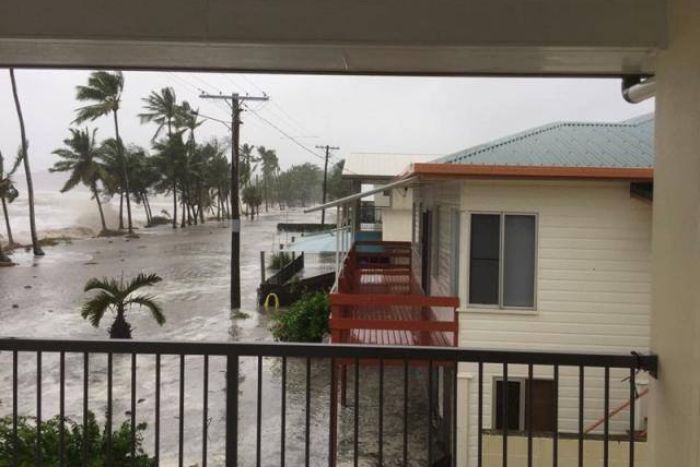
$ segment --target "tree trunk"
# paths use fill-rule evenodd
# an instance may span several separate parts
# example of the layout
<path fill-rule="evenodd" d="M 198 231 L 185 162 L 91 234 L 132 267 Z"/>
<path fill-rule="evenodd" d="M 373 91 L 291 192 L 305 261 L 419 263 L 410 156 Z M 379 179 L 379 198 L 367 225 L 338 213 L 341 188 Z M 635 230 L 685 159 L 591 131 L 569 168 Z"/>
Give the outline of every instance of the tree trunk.
<path fill-rule="evenodd" d="M 115 129 L 115 133 L 119 154 L 121 158 L 123 174 L 127 213 L 127 217 L 128 231 L 130 235 L 133 235 L 133 229 L 130 199 L 130 191 L 128 173 L 126 162 L 126 158 L 124 154 L 124 149 L 121 138 L 120 138 L 118 122 L 117 110 L 114 110 L 113 113 Z"/>
<path fill-rule="evenodd" d="M 132 339 L 131 331 L 132 329 L 130 324 L 126 321 L 124 312 L 123 307 L 117 310 L 117 315 L 112 325 L 109 330 L 110 338 L 115 339 Z"/>
<path fill-rule="evenodd" d="M 33 184 L 28 156 L 27 142 L 24 122 L 18 95 L 14 72 L 14 68 L 9 69 L 14 100 L 20 126 L 22 154 L 27 185 L 29 211 L 30 229 L 34 256 L 42 256 L 45 254 L 39 245 L 36 227 L 34 203 L 34 199 Z"/>
<path fill-rule="evenodd" d="M 4 254 L 1 242 L 0 245 L 0 263 L 9 263 L 11 264 L 12 262 L 10 258 Z"/>
<path fill-rule="evenodd" d="M 145 192 L 142 192 L 140 195 L 144 209 L 146 215 L 147 221 L 147 225 L 150 225 L 152 221 L 152 218 L 148 204 L 147 196 Z"/>
<path fill-rule="evenodd" d="M 2 198 L 2 204 L 4 216 L 8 238 L 8 242 L 9 248 L 13 247 L 14 243 L 9 217 L 7 205 L 5 198 Z"/>
<path fill-rule="evenodd" d="M 267 213 L 269 210 L 268 195 L 269 197 L 268 190 L 268 177 L 264 177 L 264 189 L 265 195 L 264 193 L 265 199 L 265 212 Z"/>
<path fill-rule="evenodd" d="M 150 205 L 150 200 L 147 193 L 144 193 L 144 199 L 145 199 L 148 212 L 149 222 L 153 223 L 153 216 L 152 209 Z"/>
<path fill-rule="evenodd" d="M 177 229 L 177 187 L 175 179 L 174 168 L 173 169 L 173 185 L 172 189 L 173 193 L 173 208 L 172 227 L 173 229 Z"/>
<path fill-rule="evenodd" d="M 123 215 L 123 211 L 124 197 L 123 192 L 120 192 L 120 197 L 119 218 L 119 230 L 123 230 L 124 228 Z"/>
<path fill-rule="evenodd" d="M 200 223 L 203 224 L 205 223 L 205 219 L 203 211 L 204 210 L 203 201 L 203 191 L 200 184 L 200 186 L 198 189 L 198 194 L 199 192 L 198 199 L 198 205 L 199 203 L 198 211 L 200 218 Z"/>
<path fill-rule="evenodd" d="M 93 181 L 91 188 L 94 196 L 96 200 L 99 212 L 102 228 L 102 233 L 106 233 L 107 229 L 107 228 L 103 211 L 96 185 L 97 184 Z"/>

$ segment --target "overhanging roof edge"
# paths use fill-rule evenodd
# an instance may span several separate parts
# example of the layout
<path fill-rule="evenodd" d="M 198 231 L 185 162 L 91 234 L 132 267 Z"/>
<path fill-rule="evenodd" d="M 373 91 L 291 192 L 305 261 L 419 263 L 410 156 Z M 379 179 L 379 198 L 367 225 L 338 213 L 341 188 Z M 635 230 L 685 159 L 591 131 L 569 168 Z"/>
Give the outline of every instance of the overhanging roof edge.
<path fill-rule="evenodd" d="M 396 188 L 410 184 L 418 180 L 418 176 L 412 176 L 414 177 L 403 178 L 369 190 L 351 195 L 320 205 L 304 210 L 304 213 L 309 213 L 345 204 L 348 204 L 357 200 L 383 191 Z"/>

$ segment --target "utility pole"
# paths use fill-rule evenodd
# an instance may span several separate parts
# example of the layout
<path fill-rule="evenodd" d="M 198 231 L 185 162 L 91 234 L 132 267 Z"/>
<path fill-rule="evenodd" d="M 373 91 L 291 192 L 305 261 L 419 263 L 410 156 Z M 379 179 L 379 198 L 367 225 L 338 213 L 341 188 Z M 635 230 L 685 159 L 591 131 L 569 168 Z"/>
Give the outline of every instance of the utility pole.
<path fill-rule="evenodd" d="M 331 150 L 339 150 L 340 148 L 336 146 L 325 145 L 316 145 L 315 147 L 318 149 L 325 149 L 325 157 L 324 172 L 323 185 L 322 204 L 325 204 L 326 200 L 327 192 L 327 175 L 328 163 Z M 325 209 L 322 209 L 321 214 L 321 224 L 324 225 L 325 223 Z"/>
<path fill-rule="evenodd" d="M 239 152 L 241 103 L 247 101 L 268 101 L 268 96 L 243 96 L 236 93 L 229 95 L 214 95 L 202 93 L 199 98 L 210 99 L 221 99 L 226 101 L 231 109 L 232 154 L 231 169 L 231 192 L 230 196 L 231 204 L 231 271 L 230 294 L 231 309 L 239 309 L 241 304 L 240 283 L 240 216 L 239 193 L 239 177 L 240 157 Z"/>

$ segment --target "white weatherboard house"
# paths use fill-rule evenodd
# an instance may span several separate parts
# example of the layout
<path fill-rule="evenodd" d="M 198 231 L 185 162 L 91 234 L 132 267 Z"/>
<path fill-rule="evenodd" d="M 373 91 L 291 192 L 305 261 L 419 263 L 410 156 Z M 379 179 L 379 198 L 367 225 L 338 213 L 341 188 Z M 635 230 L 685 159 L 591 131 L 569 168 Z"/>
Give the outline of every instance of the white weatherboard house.
<path fill-rule="evenodd" d="M 409 235 L 414 245 L 416 267 L 425 290 L 434 295 L 456 295 L 460 298 L 459 345 L 474 348 L 601 353 L 649 352 L 649 337 L 653 151 L 653 115 L 617 123 L 553 123 L 446 156 L 430 164 L 414 164 L 407 177 L 417 177 L 413 183 L 413 231 Z M 576 459 L 576 443 L 567 444 L 565 433 L 579 432 L 579 369 L 560 367 L 558 396 L 554 394 L 554 370 L 541 371 L 534 365 L 531 400 L 527 380 L 528 366 L 509 365 L 507 421 L 509 430 L 526 431 L 531 407 L 533 430 L 550 438 L 554 430 L 561 432 L 560 465 L 566 465 L 566 450 Z M 478 367 L 465 365 L 460 368 L 459 401 L 470 401 L 459 406 L 458 422 L 460 441 L 460 465 L 474 465 L 477 452 Z M 503 397 L 502 367 L 484 366 L 482 427 L 499 431 L 504 423 L 502 411 L 490 410 L 492 397 Z M 584 374 L 584 431 L 604 417 L 603 369 Z M 622 382 L 629 374 L 610 373 L 610 411 L 630 400 L 629 385 Z M 501 465 L 501 436 L 484 437 L 483 459 Z M 535 437 L 535 465 L 551 465 L 551 442 Z M 611 434 L 626 434 L 629 426 L 629 410 L 623 410 L 609 420 Z M 646 405 L 643 396 L 637 404 L 636 428 L 644 438 L 646 430 Z M 590 460 L 602 458 L 602 448 L 593 435 L 584 445 Z M 526 453 L 523 443 L 511 439 L 509 449 L 512 465 L 522 465 L 517 453 Z M 611 459 L 626 459 L 626 442 L 611 445 Z M 646 377 L 639 375 L 639 391 L 644 392 Z M 391 197 L 403 197 L 404 188 L 396 188 Z M 603 424 L 589 432 L 601 433 Z M 640 443 L 639 460 L 645 455 Z"/>
<path fill-rule="evenodd" d="M 649 353 L 650 323 L 652 194 L 653 190 L 653 115 L 616 123 L 561 122 L 542 126 L 428 162 L 414 162 L 400 175 L 364 194 L 382 193 L 391 197 L 382 216 L 403 219 L 403 227 L 392 228 L 388 240 L 412 241 L 414 272 L 426 294 L 459 297 L 459 347 L 600 354 Z M 587 465 L 602 465 L 604 418 L 614 442 L 609 443 L 611 465 L 627 464 L 630 410 L 629 372 L 610 370 L 609 405 L 605 410 L 605 369 L 587 369 L 582 376 L 578 367 L 544 367 L 510 364 L 507 387 L 503 384 L 503 365 L 461 364 L 458 373 L 458 459 L 461 466 L 474 466 L 480 449 L 484 465 L 502 465 L 502 428 L 524 435 L 510 439 L 507 447 L 512 465 L 526 465 L 527 433 L 532 429 L 533 465 L 552 465 L 553 437 L 557 432 L 559 465 L 576 465 L 578 449 L 583 449 Z M 642 462 L 646 454 L 646 374 L 635 375 L 639 397 L 636 403 L 634 425 L 638 441 L 636 461 Z M 479 417 L 485 434 L 478 446 Z M 584 442 L 579 445 L 579 432 L 585 432 Z M 479 374 L 484 383 L 479 395 Z M 493 404 L 495 398 L 508 404 Z"/>

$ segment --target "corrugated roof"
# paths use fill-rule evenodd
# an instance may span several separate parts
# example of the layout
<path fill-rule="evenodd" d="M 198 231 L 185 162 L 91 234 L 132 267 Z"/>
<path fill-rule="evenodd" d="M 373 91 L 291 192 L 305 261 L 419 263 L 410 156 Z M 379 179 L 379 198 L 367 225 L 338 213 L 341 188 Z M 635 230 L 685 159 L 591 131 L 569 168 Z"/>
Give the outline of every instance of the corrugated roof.
<path fill-rule="evenodd" d="M 653 167 L 654 153 L 654 114 L 649 114 L 616 123 L 557 122 L 532 129 L 445 156 L 434 161 L 436 163 L 475 165 L 536 166 L 567 167 L 601 167 L 616 168 Z"/>

